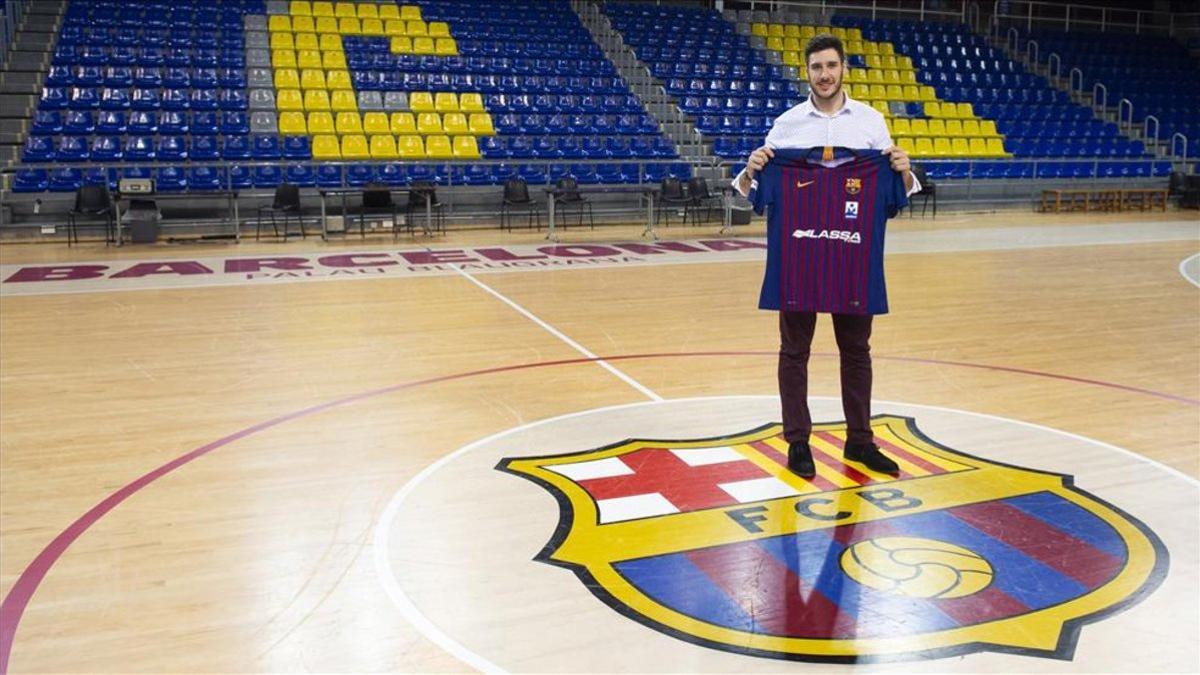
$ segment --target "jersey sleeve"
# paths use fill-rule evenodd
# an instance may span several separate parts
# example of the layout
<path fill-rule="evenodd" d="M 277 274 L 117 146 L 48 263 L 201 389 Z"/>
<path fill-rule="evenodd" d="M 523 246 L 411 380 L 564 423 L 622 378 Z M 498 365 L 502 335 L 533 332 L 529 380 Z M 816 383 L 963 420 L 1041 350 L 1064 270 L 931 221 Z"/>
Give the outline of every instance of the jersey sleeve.
<path fill-rule="evenodd" d="M 748 198 L 756 214 L 761 215 L 768 206 L 772 205 L 775 199 L 779 181 L 779 169 L 769 163 L 764 169 L 758 173 L 752 182 Z"/>
<path fill-rule="evenodd" d="M 909 204 L 903 173 L 891 169 L 890 164 L 885 164 L 884 170 L 888 176 L 887 181 L 887 188 L 885 189 L 887 213 L 889 218 L 895 217 L 898 212 Z"/>

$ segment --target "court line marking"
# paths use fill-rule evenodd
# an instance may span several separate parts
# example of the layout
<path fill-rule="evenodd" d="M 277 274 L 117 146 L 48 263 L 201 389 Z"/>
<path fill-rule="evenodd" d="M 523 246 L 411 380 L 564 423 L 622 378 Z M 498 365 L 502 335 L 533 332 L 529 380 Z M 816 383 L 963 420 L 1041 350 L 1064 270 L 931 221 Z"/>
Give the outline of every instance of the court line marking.
<path fill-rule="evenodd" d="M 1200 288 L 1200 279 L 1188 273 L 1187 267 L 1194 261 L 1200 260 L 1200 252 L 1181 261 L 1178 269 L 1181 275 L 1188 281 L 1199 288 Z"/>
<path fill-rule="evenodd" d="M 407 390 L 430 384 L 527 369 L 586 363 L 595 359 L 577 358 L 509 365 L 433 377 L 370 390 L 316 405 L 269 419 L 213 441 L 180 456 L 123 486 L 80 516 L 49 542 L 19 575 L 0 605 L 0 675 L 6 674 L 17 629 L 28 603 L 44 578 L 73 542 L 104 516 L 131 496 L 161 477 L 223 446 L 286 422 L 380 395 Z M 1200 405 L 1200 401 L 1162 393 L 1099 381 L 999 366 L 907 357 L 876 356 L 877 360 L 894 360 L 937 365 L 949 365 L 1030 375 L 1095 385 Z M 608 356 L 608 360 L 639 360 L 643 359 L 732 356 L 777 356 L 775 351 L 714 351 L 710 352 L 657 353 Z M 1173 468 L 1129 452 L 1124 451 L 1145 461 L 1200 485 L 1199 481 Z M 837 357 L 837 353 L 813 352 L 816 357 Z"/>
<path fill-rule="evenodd" d="M 422 614 L 400 586 L 390 562 L 390 532 L 404 500 L 428 478 L 445 465 L 485 444 L 537 427 L 591 414 L 598 414 L 630 408 L 675 403 L 728 400 L 778 400 L 778 395 L 738 395 L 734 396 L 691 397 L 622 404 L 579 411 L 532 422 L 505 430 L 470 443 L 432 463 L 408 481 L 393 496 L 378 521 L 373 539 L 373 563 L 385 591 L 404 617 L 425 637 L 469 665 L 487 673 L 508 672 L 466 647 L 444 632 Z M 882 400 L 872 400 L 873 414 L 877 405 L 905 406 L 947 413 L 955 413 L 1009 423 L 1059 435 L 1123 454 L 1155 467 L 1190 484 L 1200 492 L 1200 481 L 1173 468 L 1119 447 L 1080 435 L 1029 422 L 989 414 L 938 406 Z M 808 400 L 841 401 L 838 397 L 810 396 Z"/>
<path fill-rule="evenodd" d="M 593 360 L 599 365 L 652 400 L 659 401 L 665 400 L 654 392 L 630 376 L 613 366 L 603 358 L 598 356 L 535 315 L 514 301 L 477 279 L 457 265 L 450 265 L 454 270 L 474 284 L 527 318 L 565 343 L 576 351 Z"/>

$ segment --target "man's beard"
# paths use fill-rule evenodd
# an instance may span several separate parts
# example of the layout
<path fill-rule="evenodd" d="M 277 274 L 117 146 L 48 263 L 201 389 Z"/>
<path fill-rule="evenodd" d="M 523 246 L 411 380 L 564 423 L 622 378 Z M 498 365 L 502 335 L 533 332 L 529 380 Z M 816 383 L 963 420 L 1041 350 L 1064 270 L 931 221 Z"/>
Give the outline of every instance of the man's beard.
<path fill-rule="evenodd" d="M 839 79 L 835 84 L 833 89 L 829 95 L 825 96 L 821 95 L 814 84 L 811 88 L 812 94 L 817 98 L 828 101 L 831 101 L 837 97 L 842 91 L 842 81 Z"/>

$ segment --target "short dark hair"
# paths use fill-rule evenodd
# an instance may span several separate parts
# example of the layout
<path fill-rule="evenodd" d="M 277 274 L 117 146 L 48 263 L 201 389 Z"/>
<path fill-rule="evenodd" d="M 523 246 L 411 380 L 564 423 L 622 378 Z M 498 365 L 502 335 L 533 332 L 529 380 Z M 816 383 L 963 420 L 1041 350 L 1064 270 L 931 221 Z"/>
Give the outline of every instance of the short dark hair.
<path fill-rule="evenodd" d="M 829 49 L 835 49 L 839 57 L 840 61 L 845 62 L 845 56 L 843 44 L 840 38 L 832 34 L 824 33 L 813 36 L 808 42 L 805 49 L 805 66 L 807 66 L 809 58 L 813 53 Z"/>

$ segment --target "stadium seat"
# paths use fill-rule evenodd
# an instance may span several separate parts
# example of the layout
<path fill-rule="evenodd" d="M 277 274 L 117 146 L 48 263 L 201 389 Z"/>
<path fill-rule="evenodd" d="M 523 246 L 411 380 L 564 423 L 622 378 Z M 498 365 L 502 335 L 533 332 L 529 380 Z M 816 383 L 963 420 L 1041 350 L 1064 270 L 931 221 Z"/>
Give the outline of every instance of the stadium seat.
<path fill-rule="evenodd" d="M 399 156 L 394 137 L 389 134 L 370 135 L 370 154 L 372 159 L 397 159 Z"/>
<path fill-rule="evenodd" d="M 369 159 L 371 156 L 369 146 L 366 137 L 361 135 L 344 135 L 341 140 L 341 155 L 343 160 L 350 160 Z"/>
<path fill-rule="evenodd" d="M 404 135 L 399 138 L 398 149 L 401 159 L 424 159 L 426 156 L 424 143 L 421 136 L 417 135 Z"/>
<path fill-rule="evenodd" d="M 357 112 L 342 111 L 337 113 L 336 120 L 336 131 L 339 135 L 350 134 L 362 134 L 363 131 L 361 118 Z"/>
<path fill-rule="evenodd" d="M 338 137 L 333 135 L 322 134 L 313 137 L 312 146 L 312 156 L 314 160 L 336 160 L 341 159 L 341 152 Z M 311 118 L 310 120 L 310 129 L 311 127 Z"/>
<path fill-rule="evenodd" d="M 453 154 L 455 159 L 478 159 L 481 155 L 475 137 L 468 135 L 455 136 L 453 140 Z"/>

